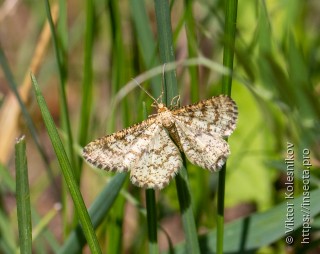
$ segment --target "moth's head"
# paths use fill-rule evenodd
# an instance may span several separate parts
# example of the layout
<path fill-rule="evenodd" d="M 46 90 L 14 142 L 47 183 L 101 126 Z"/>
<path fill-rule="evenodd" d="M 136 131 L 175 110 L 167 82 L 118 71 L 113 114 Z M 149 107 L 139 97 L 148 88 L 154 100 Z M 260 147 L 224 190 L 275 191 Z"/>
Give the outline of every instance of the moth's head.
<path fill-rule="evenodd" d="M 159 113 L 166 111 L 167 109 L 165 105 L 166 104 L 160 103 L 157 104 L 158 112 Z"/>

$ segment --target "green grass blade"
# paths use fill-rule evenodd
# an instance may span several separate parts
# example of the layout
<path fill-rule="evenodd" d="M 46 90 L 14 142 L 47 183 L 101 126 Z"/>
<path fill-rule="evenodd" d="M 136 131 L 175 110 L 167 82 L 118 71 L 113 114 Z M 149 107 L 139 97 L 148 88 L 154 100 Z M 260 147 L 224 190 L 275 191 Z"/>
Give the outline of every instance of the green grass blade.
<path fill-rule="evenodd" d="M 17 216 L 18 220 L 19 234 L 20 252 L 25 254 L 32 253 L 32 224 L 31 219 L 30 198 L 27 161 L 25 137 L 23 136 L 16 141 L 15 150 L 15 156 L 16 178 L 16 187 L 17 209 Z"/>
<path fill-rule="evenodd" d="M 101 223 L 114 203 L 114 202 L 118 196 L 121 189 L 125 181 L 126 177 L 126 173 L 120 173 L 115 175 L 99 195 L 93 203 L 89 210 L 89 214 L 94 228 L 97 228 Z M 85 244 L 85 240 L 82 232 L 80 226 L 76 226 L 78 227 L 71 233 L 69 237 L 61 248 L 58 253 L 61 254 L 66 254 L 79 253 L 84 245 Z"/>
<path fill-rule="evenodd" d="M 187 238 L 187 249 L 189 253 L 200 253 L 194 216 L 191 203 L 191 196 L 188 184 L 185 158 L 184 159 L 184 167 L 180 169 L 179 173 L 176 177 L 176 184 L 183 224 L 186 240 Z M 173 43 L 171 27 L 171 23 L 169 2 L 166 0 L 155 0 L 155 7 L 157 22 L 157 29 L 159 41 L 159 50 L 162 63 L 173 62 L 175 59 L 173 47 Z M 178 89 L 176 75 L 174 70 L 165 73 L 164 91 L 165 101 L 167 105 L 170 105 L 173 98 L 178 95 Z"/>
<path fill-rule="evenodd" d="M 224 40 L 225 45 L 224 43 L 223 61 L 223 65 L 231 70 L 233 70 L 234 53 L 236 30 L 237 12 L 238 0 L 228 0 L 226 1 L 225 10 L 225 17 Z M 222 81 L 222 93 L 230 96 L 231 94 L 232 80 L 232 76 L 230 75 L 224 75 Z"/>
<path fill-rule="evenodd" d="M 12 225 L 10 224 L 10 220 L 5 214 L 0 212 L 0 232 L 2 232 L 2 244 L 0 244 L 0 252 L 7 253 L 13 253 L 16 249 L 14 239 L 14 232 L 11 231 Z M 14 178 L 10 174 L 8 169 L 4 167 L 0 163 L 0 168 L 1 184 L 6 186 L 10 192 L 16 194 L 16 184 Z M 43 226 L 43 219 L 41 219 L 36 210 L 31 206 L 31 213 L 33 222 L 34 220 L 34 225 L 37 225 L 33 229 L 33 237 L 32 241 L 34 242 L 36 239 L 36 234 L 39 228 L 39 225 L 42 224 Z M 50 231 L 46 228 L 44 228 L 44 234 L 46 241 L 52 249 L 54 251 L 58 249 L 58 243 Z M 48 214 L 44 217 L 47 218 Z"/>
<path fill-rule="evenodd" d="M 67 59 L 68 55 L 67 50 L 69 46 L 68 43 L 68 33 L 69 35 L 68 27 L 68 23 L 67 18 L 68 20 L 67 6 L 67 2 L 63 0 L 59 0 L 59 18 L 57 22 L 57 34 L 59 38 L 60 52 L 59 50 L 61 57 L 61 62 L 66 63 L 67 63 Z M 61 197 L 62 208 L 63 232 L 63 237 L 65 238 L 69 231 L 70 225 L 72 223 L 68 223 L 69 216 L 68 212 L 67 199 L 67 190 L 66 192 L 67 186 L 66 188 L 65 183 L 63 180 L 62 184 Z M 63 129 L 66 130 L 67 128 L 63 116 L 61 123 L 63 127 L 64 125 Z M 58 106 L 60 107 L 61 115 L 63 115 L 63 113 L 61 104 Z M 64 139 L 68 142 L 69 138 Z M 53 30 L 51 27 L 51 31 Z M 66 72 L 66 67 L 65 70 Z M 68 135 L 67 133 L 66 136 Z"/>
<path fill-rule="evenodd" d="M 125 208 L 126 200 L 123 196 L 119 196 L 115 201 L 108 215 L 108 227 L 106 241 L 114 243 L 107 246 L 106 253 L 119 253 L 123 252 L 122 249 L 124 241 L 123 240 L 123 224 L 125 212 Z M 127 181 L 122 188 L 125 189 L 127 188 Z"/>
<path fill-rule="evenodd" d="M 60 204 L 56 204 L 52 209 L 41 218 L 38 223 L 33 229 L 33 240 L 35 240 L 42 235 L 40 234 L 42 233 L 47 229 L 48 225 L 58 213 L 61 208 L 61 206 Z"/>
<path fill-rule="evenodd" d="M 109 72 L 111 76 L 111 89 L 110 87 L 111 97 L 121 88 L 126 81 L 132 77 L 130 72 L 132 68 L 130 60 L 128 62 L 129 53 L 128 46 L 125 42 L 124 35 L 122 31 L 122 20 L 123 22 L 121 3 L 118 1 L 108 1 L 107 4 L 108 12 L 107 16 L 110 29 L 111 57 L 110 61 L 111 63 Z M 118 253 L 122 252 L 123 232 L 123 225 L 121 222 L 124 215 L 124 205 L 125 207 L 124 199 L 119 198 L 113 206 L 113 208 L 109 215 L 109 223 L 106 229 L 107 240 L 113 243 L 106 246 L 106 253 Z M 113 129 L 118 115 L 121 111 L 121 118 L 123 126 L 126 126 L 131 123 L 130 118 L 131 118 L 130 107 L 127 100 L 122 100 L 120 109 L 117 112 L 112 110 L 108 117 L 107 128 L 109 130 Z"/>
<path fill-rule="evenodd" d="M 287 209 L 287 200 L 267 211 L 260 213 L 256 213 L 250 216 L 233 221 L 225 226 L 224 253 L 255 253 L 255 251 L 263 246 L 267 246 L 286 236 L 285 231 L 285 224 Z M 215 230 L 200 237 L 201 253 L 215 253 L 217 242 L 217 231 Z M 300 195 L 299 197 L 295 197 L 292 203 L 295 207 L 294 212 L 294 225 L 293 229 L 296 230 L 301 227 L 304 221 L 303 220 L 305 214 L 301 211 L 301 206 L 304 196 Z M 310 219 L 320 214 L 320 204 L 319 200 L 320 194 L 320 189 L 317 189 L 310 192 Z M 184 245 L 177 245 L 175 249 L 175 253 L 184 253 L 185 246 Z M 293 240 L 299 241 L 299 233 L 298 238 Z M 295 236 L 294 232 L 291 236 Z"/>
<path fill-rule="evenodd" d="M 156 47 L 157 45 L 154 39 L 151 29 L 150 24 L 145 7 L 145 2 L 142 0 L 132 0 L 128 2 L 130 2 L 132 17 L 137 35 L 138 44 L 140 49 L 140 52 L 146 68 L 147 70 L 160 64 L 158 57 L 156 54 Z M 153 95 L 156 99 L 160 96 L 161 92 L 161 76 L 157 75 L 151 79 Z"/>
<path fill-rule="evenodd" d="M 55 207 L 49 212 L 49 216 L 47 213 L 43 218 L 39 215 L 37 210 L 32 207 L 32 217 L 33 223 L 35 226 L 33 228 L 33 238 L 34 246 L 37 247 L 37 245 L 35 242 L 37 236 L 36 234 L 43 228 L 41 228 L 48 218 L 48 215 L 50 218 L 52 213 L 58 214 L 58 211 L 52 212 L 53 209 L 57 210 L 61 208 L 57 204 L 57 207 Z M 56 238 L 55 237 L 52 231 L 46 226 L 43 230 L 40 235 L 42 237 L 36 242 L 44 242 L 46 245 L 46 250 L 50 249 L 53 253 L 56 253 L 60 246 L 60 244 Z M 45 243 L 44 241 L 45 238 Z"/>
<path fill-rule="evenodd" d="M 83 147 L 87 142 L 88 133 L 89 129 L 88 126 L 90 122 L 90 115 L 92 104 L 93 87 L 92 84 L 93 75 L 92 62 L 93 38 L 94 23 L 93 19 L 94 13 L 94 1 L 90 0 L 86 0 L 86 24 L 85 39 L 84 60 L 84 64 L 82 90 L 82 99 L 80 115 L 80 125 L 79 130 L 78 143 Z M 81 157 L 79 163 L 81 169 L 82 160 Z"/>
<path fill-rule="evenodd" d="M 59 0 L 59 17 L 57 25 L 57 32 L 59 35 L 59 40 L 60 44 L 62 47 L 62 49 L 66 49 L 61 52 L 63 53 L 62 58 L 63 56 L 63 62 L 67 62 L 67 53 L 66 48 L 67 50 L 68 48 L 68 33 L 69 35 L 68 28 L 68 17 L 67 2 L 63 0 Z"/>
<path fill-rule="evenodd" d="M 145 190 L 146 200 L 147 219 L 148 231 L 148 235 L 149 253 L 151 254 L 155 254 L 159 253 L 158 243 L 157 232 L 157 211 L 156 202 L 155 191 L 152 189 L 147 189 Z M 147 119 L 147 112 L 145 103 L 143 101 L 143 114 L 145 119 Z"/>
<path fill-rule="evenodd" d="M 92 253 L 101 253 L 100 247 L 91 222 L 81 194 L 74 175 L 69 161 L 51 115 L 45 102 L 44 98 L 41 93 L 35 77 L 31 74 L 32 81 L 35 91 L 38 104 L 42 114 L 43 119 L 55 152 L 57 157 L 65 180 L 70 192 L 77 214 L 79 218 L 82 229 L 87 240 Z"/>
<path fill-rule="evenodd" d="M 155 254 L 159 253 L 158 243 L 157 236 L 157 217 L 156 204 L 155 191 L 152 189 L 148 189 L 145 191 L 146 195 L 146 201 L 147 217 L 148 231 L 149 249 L 149 253 L 151 254 Z"/>
<path fill-rule="evenodd" d="M 126 45 L 124 45 L 124 40 L 122 32 L 121 33 L 122 28 L 121 21 L 122 19 L 120 10 L 119 1 L 108 1 L 108 7 L 109 11 L 108 15 L 108 22 L 110 23 L 111 35 L 110 37 L 111 41 L 111 67 L 110 71 L 111 75 L 111 95 L 115 94 L 128 79 L 133 77 L 129 75 L 129 70 L 132 68 L 128 62 L 128 54 L 126 54 L 128 49 Z M 129 108 L 126 100 L 123 100 L 121 106 L 123 117 L 123 124 L 125 127 L 128 123 L 130 113 L 125 111 Z M 113 110 L 109 116 L 109 120 L 107 123 L 107 130 L 113 129 L 115 118 L 116 120 L 115 113 Z"/>
<path fill-rule="evenodd" d="M 227 0 L 225 7 L 225 19 L 224 40 L 223 65 L 233 71 L 234 50 L 236 30 L 237 10 L 238 0 Z M 218 254 L 222 254 L 224 252 L 223 248 L 224 230 L 224 208 L 225 192 L 226 170 L 226 163 L 222 168 L 219 174 L 218 186 L 217 203 L 217 238 L 218 236 L 216 250 Z M 231 96 L 232 79 L 232 75 L 224 75 L 222 81 L 222 93 Z"/>
<path fill-rule="evenodd" d="M 173 40 L 171 28 L 171 23 L 169 2 L 166 0 L 155 0 L 155 8 L 157 24 L 157 31 L 159 43 L 159 50 L 161 61 L 163 64 L 175 61 L 174 51 L 173 47 Z M 166 105 L 170 105 L 172 98 L 178 95 L 178 88 L 175 69 L 171 71 L 167 71 L 164 75 L 165 76 L 164 89 L 164 96 L 163 100 Z"/>
<path fill-rule="evenodd" d="M 185 29 L 187 39 L 188 49 L 188 60 L 197 57 L 199 49 L 198 31 L 196 29 L 196 24 L 197 20 L 193 13 L 194 0 L 184 0 L 185 9 L 184 16 L 181 23 L 182 29 Z M 194 103 L 199 101 L 200 97 L 199 96 L 201 88 L 199 76 L 199 65 L 189 65 L 187 69 L 190 80 L 190 91 L 188 91 L 190 101 Z M 209 187 L 208 185 L 203 188 L 194 188 L 192 191 L 193 202 L 192 203 L 194 210 L 195 221 L 199 220 L 199 215 L 205 210 L 204 203 L 205 198 L 203 194 L 208 193 L 207 189 Z M 201 186 L 206 180 L 206 172 L 203 170 L 194 170 L 192 173 L 192 177 L 190 177 L 190 186 Z M 176 34 L 178 31 L 179 35 L 181 32 L 176 30 Z"/>
<path fill-rule="evenodd" d="M 67 76 L 67 65 L 65 53 L 66 51 L 61 43 L 59 43 L 53 22 L 52 18 L 51 13 L 50 5 L 48 0 L 46 0 L 45 5 L 47 14 L 47 18 L 50 26 L 52 37 L 54 47 L 58 66 L 60 82 L 59 91 L 59 97 L 61 101 L 60 106 L 62 126 L 66 133 L 68 138 L 67 141 L 68 152 L 70 157 L 70 161 L 76 178 L 79 183 L 79 171 L 76 166 L 75 155 L 73 147 L 73 139 L 71 129 L 70 120 L 66 95 L 65 87 Z"/>
<path fill-rule="evenodd" d="M 187 243 L 184 251 L 188 253 L 200 253 L 200 249 L 198 239 L 197 231 L 195 222 L 194 215 L 192 208 L 191 194 L 189 186 L 188 176 L 187 172 L 185 168 L 182 168 L 185 170 L 180 170 L 180 173 L 176 177 L 176 183 L 180 209 L 182 215 L 182 219 L 184 231 Z M 185 155 L 183 155 L 184 166 L 185 164 Z"/>
<path fill-rule="evenodd" d="M 198 45 L 197 44 L 197 35 L 195 27 L 196 22 L 192 12 L 193 8 L 193 1 L 191 0 L 185 0 L 185 7 L 186 5 L 185 12 L 186 33 L 188 44 L 188 58 L 193 58 L 197 56 Z M 191 97 L 191 101 L 194 102 L 199 101 L 199 85 L 198 70 L 198 66 L 189 66 L 188 68 L 191 81 L 190 80 L 191 85 L 191 89 L 190 93 Z"/>

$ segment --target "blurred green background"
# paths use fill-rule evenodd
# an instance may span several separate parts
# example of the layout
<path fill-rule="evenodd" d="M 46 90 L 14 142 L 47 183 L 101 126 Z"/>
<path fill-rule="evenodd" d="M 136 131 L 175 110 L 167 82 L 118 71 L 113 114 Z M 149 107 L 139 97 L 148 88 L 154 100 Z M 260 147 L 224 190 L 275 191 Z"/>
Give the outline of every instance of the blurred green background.
<path fill-rule="evenodd" d="M 81 148 L 91 140 L 124 128 L 143 120 L 143 101 L 149 114 L 154 113 L 151 99 L 138 87 L 131 90 L 128 83 L 141 74 L 146 73 L 154 67 L 161 66 L 158 53 L 157 28 L 153 1 L 60 1 L 52 2 L 52 14 L 59 8 L 59 18 L 56 24 L 56 45 L 49 31 L 41 37 L 47 18 L 45 1 L 9 1 L 0 1 L 0 35 L 1 59 L 7 59 L 13 76 L 11 80 L 4 72 L 0 72 L 0 160 L 1 164 L 0 253 L 11 253 L 18 249 L 18 230 L 16 210 L 14 170 L 14 139 L 23 133 L 26 137 L 30 192 L 33 228 L 40 228 L 40 232 L 33 242 L 34 253 L 55 253 L 62 246 L 77 223 L 73 207 L 39 111 L 31 85 L 29 73 L 34 73 L 62 138 L 87 207 L 93 202 L 114 174 L 93 169 L 81 160 Z M 302 172 L 303 166 L 303 149 L 310 149 L 310 190 L 319 189 L 320 141 L 320 32 L 320 2 L 315 0 L 305 1 L 293 0 L 271 1 L 239 1 L 232 92 L 232 97 L 239 107 L 239 118 L 236 130 L 229 139 L 231 154 L 227 164 L 225 204 L 225 220 L 229 222 L 250 215 L 271 211 L 285 200 L 287 178 L 285 161 L 288 142 L 294 145 L 295 172 L 294 195 L 298 198 L 303 192 Z M 195 58 L 197 64 L 189 66 L 178 66 L 176 71 L 182 106 L 221 94 L 221 70 L 214 71 L 214 63 L 222 64 L 224 44 L 224 1 L 170 1 L 175 56 L 177 61 Z M 117 241 L 117 249 L 124 253 L 146 253 L 146 220 L 144 214 L 145 198 L 144 193 L 127 181 L 114 205 L 97 230 L 98 238 L 102 249 L 111 253 L 110 243 Z M 188 163 L 187 167 L 192 197 L 192 202 L 198 233 L 206 235 L 215 229 L 217 176 Z M 298 240 L 290 247 L 284 242 L 286 211 L 273 218 L 273 222 L 283 225 L 275 238 L 251 249 L 237 249 L 238 253 L 319 253 L 319 208 L 312 207 L 314 217 L 312 221 L 311 245 L 302 245 Z M 175 246 L 184 240 L 175 186 L 173 182 L 157 195 L 158 215 L 160 226 L 166 231 Z M 39 144 L 35 142 L 12 92 L 13 79 L 18 86 L 25 110 L 31 115 Z M 161 73 L 140 83 L 156 97 L 160 95 L 162 79 Z M 168 240 L 163 230 L 159 229 L 159 246 L 163 251 L 168 249 Z M 301 237 L 301 221 L 295 221 L 298 227 L 295 231 L 295 239 Z M 212 69 L 201 65 L 203 58 L 211 60 Z M 320 204 L 320 196 L 313 196 L 312 204 Z M 56 203 L 62 203 L 62 210 L 54 208 Z M 87 246 L 83 251 L 89 253 Z M 63 88 L 66 93 L 64 102 Z M 257 232 L 264 229 L 256 228 Z"/>

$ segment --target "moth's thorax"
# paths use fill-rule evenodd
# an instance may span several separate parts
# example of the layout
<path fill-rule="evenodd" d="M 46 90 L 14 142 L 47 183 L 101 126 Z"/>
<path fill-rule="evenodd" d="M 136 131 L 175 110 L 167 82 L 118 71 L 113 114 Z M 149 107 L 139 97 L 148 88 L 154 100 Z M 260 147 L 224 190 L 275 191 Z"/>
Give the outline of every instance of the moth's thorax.
<path fill-rule="evenodd" d="M 163 105 L 165 104 L 160 103 L 158 106 L 158 115 L 162 125 L 167 129 L 171 129 L 174 124 L 174 122 L 173 120 L 171 111 L 165 106 Z"/>

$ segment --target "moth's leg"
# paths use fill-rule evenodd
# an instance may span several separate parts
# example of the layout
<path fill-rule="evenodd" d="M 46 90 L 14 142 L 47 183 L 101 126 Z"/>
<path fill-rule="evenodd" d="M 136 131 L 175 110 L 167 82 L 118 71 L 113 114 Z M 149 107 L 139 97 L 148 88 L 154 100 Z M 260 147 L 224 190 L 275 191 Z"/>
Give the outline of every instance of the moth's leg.
<path fill-rule="evenodd" d="M 180 105 L 180 95 L 176 95 L 178 96 L 173 97 L 170 104 L 171 108 L 174 109 L 178 108 Z"/>
<path fill-rule="evenodd" d="M 157 105 L 156 103 L 157 106 L 159 104 L 162 103 L 162 99 L 164 94 L 163 88 L 161 92 L 161 93 L 157 99 L 156 100 Z"/>

